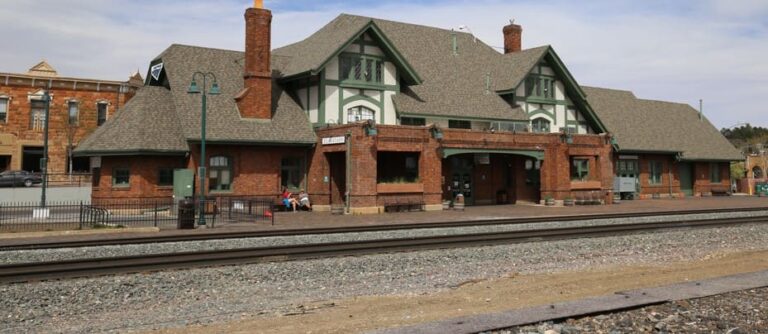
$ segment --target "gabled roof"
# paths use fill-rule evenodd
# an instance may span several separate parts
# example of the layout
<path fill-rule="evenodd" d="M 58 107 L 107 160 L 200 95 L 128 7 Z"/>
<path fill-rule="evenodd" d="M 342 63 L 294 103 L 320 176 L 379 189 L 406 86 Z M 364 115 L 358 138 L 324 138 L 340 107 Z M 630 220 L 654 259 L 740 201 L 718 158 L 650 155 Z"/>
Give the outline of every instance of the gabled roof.
<path fill-rule="evenodd" d="M 201 99 L 199 94 L 188 94 L 187 89 L 195 71 L 215 73 L 221 90 L 221 95 L 208 97 L 206 131 L 206 140 L 212 143 L 218 142 L 252 144 L 313 145 L 317 138 L 303 110 L 290 95 L 273 82 L 273 118 L 269 120 L 242 119 L 233 97 L 243 89 L 243 53 L 239 52 L 174 44 L 160 54 L 155 60 L 162 60 L 170 89 L 158 86 L 144 86 L 116 115 L 124 115 L 108 121 L 78 146 L 76 152 L 81 155 L 91 152 L 126 152 L 163 149 L 188 151 L 187 142 L 200 141 L 201 109 Z M 136 138 L 138 132 L 142 140 L 130 141 Z M 273 65 L 273 69 L 279 70 L 279 66 Z M 121 139 L 113 141 L 112 137 Z"/>
<path fill-rule="evenodd" d="M 43 60 L 29 69 L 27 73 L 29 75 L 49 77 L 57 77 L 58 75 L 57 71 L 49 64 L 44 60 Z"/>
<path fill-rule="evenodd" d="M 112 118 L 79 143 L 76 150 L 77 155 L 107 155 L 119 153 L 182 153 L 188 151 L 188 146 L 178 125 L 178 121 L 170 91 L 163 87 L 153 86 L 145 86 L 138 90 L 135 96 Z"/>
<path fill-rule="evenodd" d="M 521 108 L 513 108 L 494 92 L 502 88 L 512 86 L 510 73 L 516 73 L 518 65 L 529 66 L 525 73 L 535 64 L 543 49 L 526 50 L 516 55 L 503 55 L 470 34 L 437 28 L 358 16 L 342 14 L 305 40 L 272 51 L 286 65 L 281 75 L 290 76 L 310 71 L 319 67 L 355 36 L 370 26 L 378 30 L 394 50 L 403 57 L 421 80 L 421 84 L 409 85 L 406 93 L 397 95 L 393 98 L 398 111 L 402 115 L 448 116 L 458 118 L 506 120 L 528 120 L 527 116 Z M 456 35 L 458 54 L 454 55 L 452 48 L 452 35 Z M 490 91 L 486 92 L 486 73 L 490 73 Z"/>
<path fill-rule="evenodd" d="M 372 18 L 367 18 L 342 14 L 333 21 L 310 36 L 303 41 L 273 50 L 273 55 L 290 57 L 290 61 L 279 75 L 284 78 L 288 78 L 307 74 L 316 75 L 333 59 L 341 53 L 348 46 L 365 33 L 369 34 L 378 44 L 382 46 L 382 50 L 401 71 L 401 76 L 408 84 L 419 84 L 421 79 L 408 62 L 392 44 L 388 38 L 381 30 Z"/>
<path fill-rule="evenodd" d="M 700 120 L 698 111 L 686 104 L 639 99 L 631 92 L 627 91 L 582 86 L 593 109 L 615 137 L 620 152 L 648 152 L 680 154 L 679 159 L 688 161 L 703 160 L 733 161 L 744 159 L 741 154 L 704 116 Z"/>

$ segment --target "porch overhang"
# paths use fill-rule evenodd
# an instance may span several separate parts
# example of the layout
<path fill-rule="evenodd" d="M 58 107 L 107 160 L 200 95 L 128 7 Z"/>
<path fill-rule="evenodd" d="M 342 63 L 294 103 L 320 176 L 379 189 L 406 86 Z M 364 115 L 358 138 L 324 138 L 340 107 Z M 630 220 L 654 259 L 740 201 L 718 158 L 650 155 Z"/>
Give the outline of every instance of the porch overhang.
<path fill-rule="evenodd" d="M 544 160 L 544 154 L 543 150 L 517 150 L 495 149 L 487 149 L 465 148 L 442 148 L 442 157 L 446 158 L 454 155 L 472 153 L 484 153 L 505 154 L 525 156 L 537 159 L 538 160 Z"/>

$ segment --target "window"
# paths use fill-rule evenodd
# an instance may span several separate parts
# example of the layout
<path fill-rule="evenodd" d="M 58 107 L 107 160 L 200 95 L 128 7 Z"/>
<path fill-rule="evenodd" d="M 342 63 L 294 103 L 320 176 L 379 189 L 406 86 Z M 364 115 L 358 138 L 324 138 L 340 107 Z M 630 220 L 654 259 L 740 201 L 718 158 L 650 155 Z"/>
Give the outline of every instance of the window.
<path fill-rule="evenodd" d="M 525 182 L 528 185 L 536 185 L 540 184 L 540 178 L 541 160 L 537 160 L 527 159 L 524 164 L 525 174 L 526 177 Z"/>
<path fill-rule="evenodd" d="M 79 111 L 79 106 L 77 101 L 69 101 L 68 104 L 68 119 L 69 125 L 77 125 L 78 123 Z"/>
<path fill-rule="evenodd" d="M 303 158 L 293 157 L 282 158 L 281 165 L 281 187 L 294 190 L 302 188 L 304 172 L 303 171 Z"/>
<path fill-rule="evenodd" d="M 401 125 L 423 126 L 426 124 L 425 119 L 423 118 L 403 117 L 402 116 L 400 120 Z"/>
<path fill-rule="evenodd" d="M 172 168 L 160 168 L 158 172 L 158 180 L 157 185 L 160 186 L 172 186 L 173 184 L 174 169 Z"/>
<path fill-rule="evenodd" d="M 209 163 L 210 167 L 209 174 L 209 191 L 227 191 L 231 190 L 232 176 L 230 158 L 223 156 L 215 156 L 210 158 Z"/>
<path fill-rule="evenodd" d="M 9 99 L 6 97 L 0 97 L 0 123 L 6 123 L 7 121 L 7 115 L 8 111 Z"/>
<path fill-rule="evenodd" d="M 710 180 L 711 183 L 719 183 L 721 182 L 721 178 L 719 164 L 714 162 L 709 164 Z"/>
<path fill-rule="evenodd" d="M 763 178 L 763 173 L 762 169 L 758 166 L 754 166 L 752 170 L 753 174 L 753 178 L 759 179 Z"/>
<path fill-rule="evenodd" d="M 555 79 L 552 77 L 547 77 L 535 75 L 530 75 L 526 80 L 526 97 L 534 97 L 548 99 L 555 99 Z"/>
<path fill-rule="evenodd" d="M 449 120 L 448 124 L 449 124 L 448 128 L 465 129 L 471 129 L 471 123 L 470 121 L 460 120 Z"/>
<path fill-rule="evenodd" d="M 663 168 L 662 162 L 658 161 L 649 161 L 649 184 L 661 184 L 662 182 L 662 166 Z"/>
<path fill-rule="evenodd" d="M 356 106 L 348 109 L 348 123 L 355 123 L 355 122 L 371 120 L 375 122 L 375 113 L 373 110 L 363 106 Z"/>
<path fill-rule="evenodd" d="M 100 102 L 98 103 L 97 104 L 97 126 L 99 126 L 105 123 L 107 119 L 107 110 L 108 104 L 105 102 Z"/>
<path fill-rule="evenodd" d="M 416 152 L 393 152 L 379 151 L 377 154 L 377 183 L 414 183 L 419 182 L 419 163 L 420 153 Z"/>
<path fill-rule="evenodd" d="M 536 133 L 549 133 L 550 131 L 550 123 L 547 119 L 541 118 L 537 118 L 531 121 L 531 123 L 532 131 Z"/>
<path fill-rule="evenodd" d="M 42 100 L 36 100 L 34 99 L 30 101 L 31 108 L 30 111 L 30 129 L 40 131 L 44 130 L 45 118 L 45 110 L 46 102 Z"/>
<path fill-rule="evenodd" d="M 128 168 L 113 168 L 112 182 L 113 186 L 120 187 L 126 187 L 130 186 L 130 173 Z"/>
<path fill-rule="evenodd" d="M 340 80 L 346 83 L 381 84 L 383 75 L 382 72 L 383 60 L 377 57 L 354 54 L 344 54 L 340 56 L 340 71 L 339 76 Z"/>
<path fill-rule="evenodd" d="M 589 159 L 583 158 L 573 158 L 571 166 L 571 181 L 587 181 L 589 177 Z"/>

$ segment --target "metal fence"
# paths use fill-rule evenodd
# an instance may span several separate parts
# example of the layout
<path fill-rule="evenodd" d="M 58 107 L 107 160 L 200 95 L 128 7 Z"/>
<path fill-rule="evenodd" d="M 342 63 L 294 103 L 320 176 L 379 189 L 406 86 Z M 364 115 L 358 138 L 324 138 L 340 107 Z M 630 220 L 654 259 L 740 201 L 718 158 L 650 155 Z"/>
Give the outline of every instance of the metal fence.
<path fill-rule="evenodd" d="M 0 232 L 12 232 L 107 228 L 140 227 L 159 227 L 170 228 L 178 225 L 178 203 L 171 199 L 121 199 L 107 200 L 101 199 L 94 203 L 80 202 L 48 202 L 45 208 L 41 207 L 39 202 L 17 203 L 0 203 Z M 219 214 L 218 205 L 214 198 L 195 205 L 196 210 L 194 219 L 198 219 L 199 208 L 205 208 L 205 216 L 210 227 L 214 227 Z"/>
<path fill-rule="evenodd" d="M 274 199 L 270 197 L 220 197 L 218 200 L 222 216 L 226 216 L 227 219 L 237 221 L 267 221 L 274 225 L 274 212 L 273 214 Z"/>
<path fill-rule="evenodd" d="M 88 173 L 47 173 L 48 187 L 84 187 L 92 185 L 92 174 Z M 15 183 L 2 184 L 2 186 L 17 188 L 22 188 L 26 187 L 22 179 L 21 178 Z M 33 173 L 33 175 L 40 178 L 39 181 L 44 175 L 40 173 Z M 32 187 L 41 187 L 43 183 L 33 183 Z"/>

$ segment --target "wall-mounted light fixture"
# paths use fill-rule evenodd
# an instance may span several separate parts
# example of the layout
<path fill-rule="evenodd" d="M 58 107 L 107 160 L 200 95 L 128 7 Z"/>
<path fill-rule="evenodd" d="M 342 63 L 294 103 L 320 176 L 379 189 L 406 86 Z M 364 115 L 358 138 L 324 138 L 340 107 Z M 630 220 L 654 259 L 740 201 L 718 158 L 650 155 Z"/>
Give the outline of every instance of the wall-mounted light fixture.
<path fill-rule="evenodd" d="M 432 137 L 433 138 L 439 141 L 443 139 L 443 132 L 436 124 L 432 126 L 430 130 Z"/>
<path fill-rule="evenodd" d="M 376 136 L 378 133 L 377 129 L 375 126 L 375 122 L 372 120 L 368 120 L 364 126 L 366 136 Z"/>

